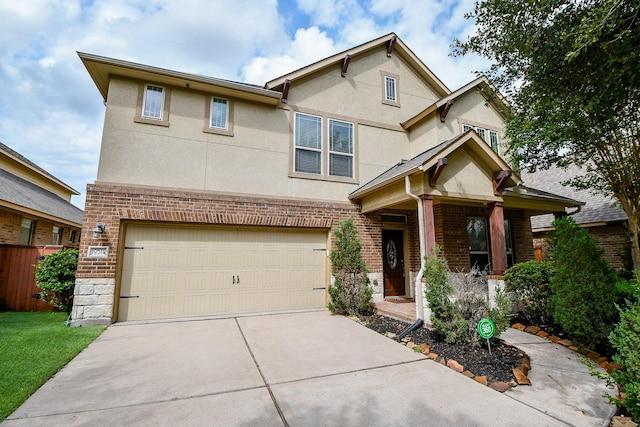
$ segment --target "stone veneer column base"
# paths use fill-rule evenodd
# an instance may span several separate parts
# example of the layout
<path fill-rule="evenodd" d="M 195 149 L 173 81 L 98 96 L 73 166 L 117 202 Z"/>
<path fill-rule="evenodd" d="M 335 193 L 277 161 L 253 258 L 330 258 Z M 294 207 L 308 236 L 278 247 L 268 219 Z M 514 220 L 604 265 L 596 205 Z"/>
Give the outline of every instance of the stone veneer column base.
<path fill-rule="evenodd" d="M 76 279 L 74 294 L 73 306 L 71 316 L 71 326 L 75 327 L 80 326 L 89 326 L 98 324 L 103 325 L 110 325 L 112 322 L 115 288 L 115 278 L 89 278 L 87 279 Z"/>

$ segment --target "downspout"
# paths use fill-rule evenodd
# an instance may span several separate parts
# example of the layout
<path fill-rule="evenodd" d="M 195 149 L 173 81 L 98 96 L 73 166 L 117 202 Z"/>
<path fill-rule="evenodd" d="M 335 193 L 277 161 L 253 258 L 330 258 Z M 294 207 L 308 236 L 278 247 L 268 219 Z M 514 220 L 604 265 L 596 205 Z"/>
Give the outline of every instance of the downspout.
<path fill-rule="evenodd" d="M 426 253 L 425 246 L 424 214 L 424 211 L 421 199 L 411 192 L 410 181 L 408 174 L 405 177 L 405 187 L 406 195 L 417 201 L 418 209 L 419 244 L 420 248 L 420 257 L 421 263 L 420 270 L 415 279 L 415 297 L 417 302 L 416 307 L 416 315 L 419 320 L 424 320 L 424 304 L 423 300 L 424 296 L 424 291 L 422 287 L 422 280 Z"/>

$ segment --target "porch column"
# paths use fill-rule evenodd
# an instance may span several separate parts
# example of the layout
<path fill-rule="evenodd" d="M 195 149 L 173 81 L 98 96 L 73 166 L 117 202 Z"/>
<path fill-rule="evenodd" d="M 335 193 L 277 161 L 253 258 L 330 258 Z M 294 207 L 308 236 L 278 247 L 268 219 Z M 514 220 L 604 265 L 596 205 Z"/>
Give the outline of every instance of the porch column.
<path fill-rule="evenodd" d="M 420 197 L 422 202 L 423 212 L 424 241 L 425 247 L 426 255 L 430 254 L 433 250 L 435 246 L 435 225 L 433 205 L 433 196 L 421 195 Z"/>
<path fill-rule="evenodd" d="M 491 251 L 492 259 L 492 275 L 503 275 L 507 267 L 506 248 L 504 222 L 503 206 L 502 202 L 496 202 L 491 205 L 490 222 Z"/>

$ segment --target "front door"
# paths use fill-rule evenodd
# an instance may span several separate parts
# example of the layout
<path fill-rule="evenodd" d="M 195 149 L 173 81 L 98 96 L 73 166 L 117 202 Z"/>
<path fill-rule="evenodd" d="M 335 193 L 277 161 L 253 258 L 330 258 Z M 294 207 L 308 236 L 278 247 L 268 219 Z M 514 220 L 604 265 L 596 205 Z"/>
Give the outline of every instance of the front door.
<path fill-rule="evenodd" d="M 404 257 L 403 230 L 382 230 L 383 257 L 383 270 L 385 289 L 385 297 L 390 296 L 400 296 L 405 295 L 405 280 Z"/>

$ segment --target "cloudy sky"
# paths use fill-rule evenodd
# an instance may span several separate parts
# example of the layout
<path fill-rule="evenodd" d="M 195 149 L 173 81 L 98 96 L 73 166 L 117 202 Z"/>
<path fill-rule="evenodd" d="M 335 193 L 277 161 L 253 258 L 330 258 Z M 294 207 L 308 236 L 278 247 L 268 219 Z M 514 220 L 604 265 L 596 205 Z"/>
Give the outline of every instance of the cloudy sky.
<path fill-rule="evenodd" d="M 476 77 L 474 72 L 486 69 L 488 64 L 476 57 L 450 58 L 451 42 L 455 37 L 464 38 L 473 31 L 473 24 L 463 17 L 473 8 L 473 0 L 120 0 L 0 0 L 0 141 L 18 152 L 82 193 L 71 201 L 83 209 L 86 184 L 95 182 L 104 114 L 102 99 L 77 55 L 77 51 L 132 61 L 159 67 L 262 85 L 266 82 L 310 63 L 394 31 L 452 91 Z"/>

